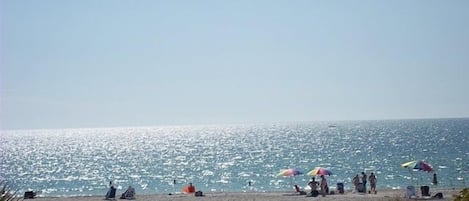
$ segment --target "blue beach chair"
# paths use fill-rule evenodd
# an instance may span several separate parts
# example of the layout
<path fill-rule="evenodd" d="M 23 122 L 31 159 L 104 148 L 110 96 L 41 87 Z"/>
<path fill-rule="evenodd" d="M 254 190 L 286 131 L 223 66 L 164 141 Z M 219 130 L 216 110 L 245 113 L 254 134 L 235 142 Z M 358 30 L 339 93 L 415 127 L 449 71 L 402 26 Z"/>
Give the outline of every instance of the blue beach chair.
<path fill-rule="evenodd" d="M 404 197 L 409 198 L 415 198 L 416 196 L 416 191 L 414 186 L 407 186 L 406 189 L 406 196 Z"/>

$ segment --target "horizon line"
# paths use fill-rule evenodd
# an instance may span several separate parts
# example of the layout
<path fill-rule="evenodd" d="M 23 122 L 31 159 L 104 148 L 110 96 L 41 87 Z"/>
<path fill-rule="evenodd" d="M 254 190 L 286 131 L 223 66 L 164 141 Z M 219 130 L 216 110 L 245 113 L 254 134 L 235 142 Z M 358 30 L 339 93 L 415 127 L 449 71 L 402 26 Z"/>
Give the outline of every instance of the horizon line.
<path fill-rule="evenodd" d="M 433 120 L 456 119 L 469 119 L 469 115 L 468 117 L 445 117 L 409 118 L 386 118 L 378 119 L 353 119 L 331 120 L 301 120 L 279 121 L 262 121 L 240 122 L 212 123 L 180 123 L 170 124 L 148 125 L 140 125 L 130 126 L 132 125 L 124 126 L 106 126 L 84 127 L 64 127 L 42 128 L 7 128 L 9 129 L 0 128 L 0 131 L 25 131 L 48 130 L 62 130 L 85 129 L 98 129 L 131 128 L 147 128 L 170 127 L 175 127 L 198 126 L 209 126 L 232 125 L 238 125 L 261 124 L 277 124 L 300 123 L 321 123 L 344 122 L 381 121 L 411 120 Z"/>

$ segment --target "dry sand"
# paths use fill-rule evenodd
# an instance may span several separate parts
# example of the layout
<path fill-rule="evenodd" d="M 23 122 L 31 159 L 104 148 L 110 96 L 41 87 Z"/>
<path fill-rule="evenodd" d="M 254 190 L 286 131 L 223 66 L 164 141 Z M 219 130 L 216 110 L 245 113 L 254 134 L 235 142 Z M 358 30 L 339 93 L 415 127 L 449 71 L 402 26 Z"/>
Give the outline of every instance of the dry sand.
<path fill-rule="evenodd" d="M 349 192 L 342 194 L 328 195 L 325 197 L 306 197 L 303 195 L 299 195 L 292 192 L 280 192 L 258 193 L 249 192 L 243 193 L 205 193 L 205 197 L 196 197 L 193 195 L 186 195 L 182 194 L 172 195 L 161 194 L 149 195 L 138 195 L 135 200 L 142 201 L 297 201 L 316 200 L 355 201 L 386 201 L 393 200 L 391 201 L 406 200 L 417 200 L 417 199 L 404 199 L 405 189 L 400 190 L 383 190 L 378 192 L 378 194 L 360 194 Z M 38 198 L 34 200 L 68 201 L 100 201 L 104 200 L 104 196 L 92 196 L 88 197 L 46 198 Z M 431 189 L 431 194 L 433 195 L 438 192 L 442 192 L 444 195 L 444 199 L 437 199 L 440 200 L 454 200 L 454 195 L 458 194 L 460 190 L 438 189 Z M 424 200 L 423 198 L 419 198 L 418 200 Z"/>

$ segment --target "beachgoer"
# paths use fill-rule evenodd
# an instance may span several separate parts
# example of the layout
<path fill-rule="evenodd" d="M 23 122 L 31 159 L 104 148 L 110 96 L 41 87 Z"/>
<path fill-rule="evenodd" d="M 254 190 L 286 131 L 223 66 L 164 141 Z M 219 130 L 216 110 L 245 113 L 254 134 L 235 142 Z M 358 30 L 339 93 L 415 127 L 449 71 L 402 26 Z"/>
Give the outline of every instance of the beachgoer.
<path fill-rule="evenodd" d="M 376 194 L 376 184 L 377 180 L 376 177 L 372 171 L 368 179 L 370 183 L 370 192 L 368 193 L 372 193 Z"/>
<path fill-rule="evenodd" d="M 301 189 L 298 185 L 295 184 L 294 187 L 295 191 L 301 195 L 306 195 L 307 193 Z"/>
<path fill-rule="evenodd" d="M 316 182 L 314 176 L 312 179 L 308 184 L 308 185 L 311 189 L 311 193 L 314 193 L 312 192 L 317 191 L 318 183 Z"/>
<path fill-rule="evenodd" d="M 354 186 L 354 192 L 358 192 L 359 179 L 359 175 L 357 174 L 354 178 L 353 176 L 352 182 Z"/>
<path fill-rule="evenodd" d="M 194 187 L 192 183 L 189 183 L 189 191 L 191 192 L 195 192 L 195 185 Z"/>
<path fill-rule="evenodd" d="M 364 193 L 366 193 L 366 189 L 367 179 L 367 174 L 366 176 L 365 172 L 360 173 L 362 174 L 362 181 L 364 188 Z"/>
<path fill-rule="evenodd" d="M 324 197 L 326 196 L 327 186 L 327 180 L 326 180 L 324 175 L 321 175 L 321 181 L 320 185 L 321 191 L 322 196 Z"/>
<path fill-rule="evenodd" d="M 195 191 L 195 185 L 194 187 L 192 183 L 189 183 L 189 185 L 184 187 L 183 190 L 183 192 L 187 194 L 194 193 Z"/>
<path fill-rule="evenodd" d="M 435 185 L 439 184 L 438 183 L 437 178 L 437 174 L 435 173 L 434 172 L 433 177 L 432 184 Z"/>

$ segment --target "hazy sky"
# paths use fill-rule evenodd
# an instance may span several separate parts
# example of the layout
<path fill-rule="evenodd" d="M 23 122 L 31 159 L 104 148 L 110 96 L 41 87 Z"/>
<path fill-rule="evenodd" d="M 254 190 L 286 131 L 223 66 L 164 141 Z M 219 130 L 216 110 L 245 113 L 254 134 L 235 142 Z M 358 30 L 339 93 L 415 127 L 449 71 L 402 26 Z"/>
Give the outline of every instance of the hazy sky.
<path fill-rule="evenodd" d="M 177 124 L 206 124 L 260 122 L 413 118 L 469 117 L 469 1 L 417 0 L 358 0 L 354 1 L 314 0 L 213 0 L 181 1 L 134 0 L 3 0 L 1 7 L 1 129 L 136 126 L 147 126 Z"/>

